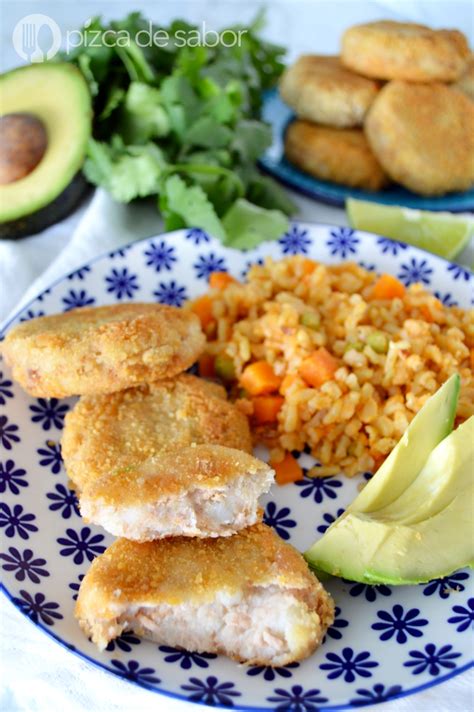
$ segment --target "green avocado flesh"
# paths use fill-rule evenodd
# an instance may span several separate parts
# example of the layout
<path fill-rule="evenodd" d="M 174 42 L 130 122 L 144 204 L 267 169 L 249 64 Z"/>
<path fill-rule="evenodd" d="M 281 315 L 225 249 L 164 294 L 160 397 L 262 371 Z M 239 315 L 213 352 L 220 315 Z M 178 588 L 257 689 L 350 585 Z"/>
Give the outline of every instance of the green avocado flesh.
<path fill-rule="evenodd" d="M 432 451 L 451 431 L 453 426 L 459 393 L 460 383 L 459 375 L 453 374 L 424 405 L 414 418 L 400 440 L 374 476 L 348 508 L 346 512 L 369 512 L 382 508 L 395 500 L 408 488 L 418 475 Z"/>
<path fill-rule="evenodd" d="M 47 132 L 47 148 L 40 162 L 28 175 L 0 187 L 0 224 L 8 223 L 33 214 L 51 204 L 71 183 L 82 165 L 91 131 L 92 114 L 90 93 L 82 74 L 69 63 L 51 63 L 27 65 L 0 76 L 1 114 L 29 114 L 39 118 Z"/>
<path fill-rule="evenodd" d="M 444 430 L 453 423 L 459 390 L 459 377 L 451 377 L 423 407 L 406 432 L 405 447 L 396 454 L 396 447 L 386 462 L 393 461 L 390 468 L 382 467 L 348 509 L 329 528 L 322 538 L 304 554 L 311 568 L 337 576 L 370 584 L 385 583 L 396 585 L 421 583 L 443 576 L 471 563 L 474 557 L 474 542 L 470 534 L 474 513 L 474 416 L 444 438 L 438 437 L 441 430 L 438 419 L 444 423 Z M 438 441 L 427 451 L 425 440 L 434 441 L 434 431 Z M 371 493 L 363 499 L 366 490 L 375 483 Z M 426 454 L 420 467 L 419 450 Z M 381 472 L 383 477 L 381 483 L 376 485 Z M 376 508 L 375 503 L 384 503 Z M 408 473 L 402 467 L 409 469 Z"/>

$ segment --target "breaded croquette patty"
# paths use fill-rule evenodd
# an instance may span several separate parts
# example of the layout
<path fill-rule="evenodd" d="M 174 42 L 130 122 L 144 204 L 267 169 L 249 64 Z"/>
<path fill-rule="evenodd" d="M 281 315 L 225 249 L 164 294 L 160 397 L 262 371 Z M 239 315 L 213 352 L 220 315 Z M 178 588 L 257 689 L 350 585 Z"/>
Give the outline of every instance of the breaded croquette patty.
<path fill-rule="evenodd" d="M 79 489 L 84 488 L 86 482 L 114 472 L 145 466 L 148 461 L 164 451 L 171 449 L 177 451 L 190 445 L 207 443 L 223 445 L 252 453 L 251 437 L 247 418 L 231 403 L 226 400 L 226 393 L 223 387 L 188 374 L 182 374 L 175 378 L 161 381 L 112 394 L 82 397 L 66 417 L 62 440 L 62 452 L 68 476 Z"/>
<path fill-rule="evenodd" d="M 471 57 L 464 72 L 456 83 L 452 85 L 452 87 L 461 91 L 473 101 L 474 101 L 474 54 L 471 54 Z"/>
<path fill-rule="evenodd" d="M 302 556 L 267 526 L 258 524 L 228 538 L 206 539 L 188 539 L 179 537 L 141 544 L 119 539 L 93 562 L 80 587 L 75 614 L 83 631 L 102 650 L 126 629 L 157 643 L 181 647 L 191 651 L 220 653 L 250 664 L 281 666 L 306 657 L 316 649 L 334 618 L 333 602 L 314 575 L 310 572 Z"/>
<path fill-rule="evenodd" d="M 275 474 L 267 464 L 247 453 L 218 445 L 203 444 L 157 455 L 136 467 L 118 468 L 85 486 L 80 495 L 81 514 L 87 521 L 100 525 L 110 533 L 137 541 L 145 541 L 172 536 L 211 537 L 231 535 L 259 521 L 258 497 L 269 490 Z"/>
<path fill-rule="evenodd" d="M 285 137 L 285 156 L 291 163 L 317 178 L 341 184 L 373 191 L 383 188 L 389 182 L 387 177 L 372 151 L 362 130 L 358 129 L 339 129 L 316 125 L 306 121 L 296 120 L 289 125 Z"/>
<path fill-rule="evenodd" d="M 29 394 L 38 397 L 61 397 L 94 393 L 108 393 L 162 378 L 171 377 L 192 365 L 203 349 L 205 341 L 198 318 L 194 314 L 174 307 L 155 304 L 135 303 L 76 309 L 66 313 L 36 318 L 16 326 L 8 333 L 1 347 L 5 361 L 12 369 L 13 376 Z"/>
<path fill-rule="evenodd" d="M 393 180 L 413 191 L 425 195 L 441 195 L 451 191 L 462 191 L 470 188 L 474 181 L 474 104 L 460 92 L 438 83 L 424 84 L 395 81 L 388 84 L 382 89 L 366 117 L 365 131 L 372 149 L 385 170 Z"/>
<path fill-rule="evenodd" d="M 343 64 L 350 69 L 368 77 L 390 80 L 397 79 L 419 82 L 439 81 L 448 82 L 456 81 L 465 69 L 470 53 L 466 37 L 458 30 L 434 30 L 423 25 L 390 21 L 378 21 L 351 27 L 343 34 L 341 57 Z"/>
<path fill-rule="evenodd" d="M 336 127 L 352 127 L 362 125 L 365 114 L 372 103 L 380 87 L 378 82 L 358 75 L 344 67 L 337 56 L 304 55 L 285 71 L 280 81 L 280 93 L 283 99 L 295 112 L 299 118 Z"/>

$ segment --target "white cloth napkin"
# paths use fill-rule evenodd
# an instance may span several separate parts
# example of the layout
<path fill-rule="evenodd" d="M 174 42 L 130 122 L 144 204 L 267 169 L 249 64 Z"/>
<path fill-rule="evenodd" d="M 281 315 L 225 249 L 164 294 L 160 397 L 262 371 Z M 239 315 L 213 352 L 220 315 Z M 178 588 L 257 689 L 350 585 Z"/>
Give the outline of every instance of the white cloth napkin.
<path fill-rule="evenodd" d="M 50 639 L 23 617 L 4 596 L 0 596 L 0 652 L 3 672 L 0 676 L 0 711 L 5 712 L 80 712 L 95 710 L 102 712 L 121 712 L 125 710 L 145 712 L 190 712 L 191 706 L 187 703 L 166 698 L 130 685 L 96 668 L 70 653 Z M 76 214 L 38 235 L 24 240 L 0 243 L 0 319 L 17 311 L 53 282 L 96 256 L 138 239 L 160 233 L 163 224 L 152 202 L 124 206 L 116 204 L 102 190 L 97 190 Z M 385 705 L 386 712 L 467 712 L 473 708 L 472 676 L 466 673 L 442 685 Z M 346 225 L 347 221 L 343 210 L 319 204 L 297 195 L 292 195 L 299 206 L 299 219 L 333 224 Z"/>

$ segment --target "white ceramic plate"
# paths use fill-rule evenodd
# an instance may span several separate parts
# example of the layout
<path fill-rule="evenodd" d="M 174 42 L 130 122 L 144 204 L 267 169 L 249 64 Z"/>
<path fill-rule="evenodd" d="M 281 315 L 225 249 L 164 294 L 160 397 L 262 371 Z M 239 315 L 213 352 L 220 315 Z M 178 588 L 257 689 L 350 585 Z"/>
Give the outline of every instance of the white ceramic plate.
<path fill-rule="evenodd" d="M 72 613 L 80 581 L 94 558 L 112 539 L 98 528 L 86 526 L 79 516 L 74 495 L 68 489 L 59 447 L 64 416 L 75 400 L 31 399 L 11 379 L 8 369 L 0 361 L 0 529 L 1 533 L 0 562 L 5 593 L 32 622 L 73 652 L 111 672 L 158 693 L 209 705 L 242 709 L 313 712 L 317 709 L 346 709 L 407 695 L 441 682 L 467 669 L 471 664 L 471 628 L 474 615 L 474 600 L 468 571 L 460 571 L 446 579 L 414 587 L 371 587 L 333 579 L 327 585 L 337 603 L 337 617 L 321 648 L 305 662 L 276 669 L 240 666 L 222 657 L 192 654 L 142 641 L 132 634 L 122 635 L 102 654 L 80 632 Z M 242 279 L 249 265 L 270 255 L 276 259 L 299 252 L 331 265 L 351 258 L 371 270 L 391 272 L 407 284 L 420 280 L 446 304 L 471 305 L 473 280 L 469 271 L 411 247 L 373 235 L 336 227 L 296 223 L 281 239 L 245 253 L 227 249 L 200 230 L 183 230 L 142 241 L 99 258 L 54 284 L 3 328 L 3 332 L 19 321 L 80 306 L 133 300 L 158 301 L 179 305 L 206 290 L 209 272 L 225 269 Z M 266 519 L 284 539 L 303 551 L 354 497 L 360 479 L 331 478 L 306 480 L 283 488 L 274 486 L 266 501 Z M 312 465 L 311 457 L 303 454 L 300 460 L 304 467 Z"/>

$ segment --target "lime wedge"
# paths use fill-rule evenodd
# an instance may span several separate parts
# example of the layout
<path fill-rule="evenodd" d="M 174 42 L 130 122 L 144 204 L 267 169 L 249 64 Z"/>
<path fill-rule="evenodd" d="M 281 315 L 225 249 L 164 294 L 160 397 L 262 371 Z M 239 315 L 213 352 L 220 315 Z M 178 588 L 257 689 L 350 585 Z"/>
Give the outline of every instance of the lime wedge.
<path fill-rule="evenodd" d="M 395 206 L 390 206 L 349 198 L 346 202 L 346 208 L 350 225 L 354 228 L 371 232 L 410 244 L 438 255 L 446 259 L 452 259 L 464 249 L 474 234 L 474 219 L 470 217 L 458 216 L 448 213 L 444 213 L 411 209 Z"/>

